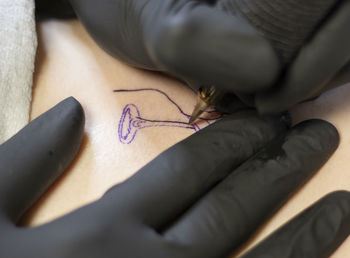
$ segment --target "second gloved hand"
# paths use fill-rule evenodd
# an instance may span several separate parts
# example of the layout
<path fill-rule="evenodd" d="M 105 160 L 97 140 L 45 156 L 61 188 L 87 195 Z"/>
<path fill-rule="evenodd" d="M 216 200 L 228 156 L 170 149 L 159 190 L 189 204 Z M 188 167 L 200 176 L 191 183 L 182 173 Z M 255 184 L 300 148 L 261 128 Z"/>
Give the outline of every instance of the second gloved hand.
<path fill-rule="evenodd" d="M 76 154 L 83 135 L 84 113 L 78 102 L 71 98 L 64 101 L 37 119 L 0 147 L 0 257 L 13 258 L 114 258 L 137 257 L 170 258 L 225 257 L 246 241 L 253 232 L 286 201 L 291 194 L 320 168 L 338 146 L 338 135 L 334 127 L 327 123 L 319 120 L 306 121 L 290 129 L 281 118 L 260 118 L 256 112 L 247 110 L 236 113 L 204 129 L 167 150 L 126 181 L 110 189 L 101 199 L 49 223 L 35 228 L 20 228 L 15 226 L 24 213 L 67 167 Z M 246 257 L 325 257 L 332 253 L 350 232 L 350 194 L 346 192 L 337 192 L 326 197 L 277 232 L 249 253 Z"/>
<path fill-rule="evenodd" d="M 99 45 L 112 55 L 127 63 L 140 68 L 161 71 L 171 75 L 185 82 L 194 89 L 204 86 L 214 85 L 219 89 L 234 93 L 247 104 L 257 107 L 260 113 L 279 113 L 302 101 L 316 96 L 329 89 L 340 85 L 350 80 L 350 68 L 346 64 L 350 62 L 350 34 L 348 30 L 350 23 L 350 2 L 345 0 L 304 1 L 296 0 L 179 0 L 70 0 L 76 14 Z"/>

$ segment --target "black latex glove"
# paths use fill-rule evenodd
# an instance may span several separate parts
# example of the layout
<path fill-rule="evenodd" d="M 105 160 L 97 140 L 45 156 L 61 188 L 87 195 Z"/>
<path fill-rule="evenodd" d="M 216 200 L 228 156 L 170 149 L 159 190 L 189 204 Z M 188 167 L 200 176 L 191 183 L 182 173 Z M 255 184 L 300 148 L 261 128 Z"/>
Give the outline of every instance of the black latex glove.
<path fill-rule="evenodd" d="M 290 24 L 281 24 L 270 37 L 275 41 L 274 45 L 278 45 L 282 48 L 281 53 L 287 53 L 282 49 L 291 47 L 291 49 L 297 51 L 291 55 L 291 59 L 286 58 L 287 64 L 285 73 L 280 79 L 273 90 L 266 93 L 257 94 L 255 98 L 255 104 L 261 113 L 274 113 L 284 110 L 301 101 L 318 96 L 321 93 L 332 88 L 343 85 L 350 81 L 350 1 L 346 0 L 306 1 L 284 0 L 286 6 L 291 5 L 292 2 L 298 2 L 298 8 L 297 12 L 301 14 L 299 21 L 297 14 L 292 20 L 294 25 L 292 28 L 303 33 L 305 27 L 314 16 L 321 10 L 324 14 L 321 18 L 321 23 L 317 24 L 316 29 L 299 43 L 303 43 L 302 49 L 298 47 L 293 48 L 293 41 L 298 42 L 298 37 L 300 33 L 290 33 Z M 311 6 L 310 10 L 304 9 L 304 3 Z M 278 16 L 279 10 L 275 10 L 275 16 Z M 332 9 L 327 7 L 332 5 Z M 286 17 L 290 14 L 286 12 Z M 253 21 L 254 16 L 251 13 Z M 283 20 L 288 20 L 289 18 L 285 18 Z"/>
<path fill-rule="evenodd" d="M 0 147 L 0 257 L 11 258 L 61 258 L 172 257 L 225 257 L 241 244 L 302 184 L 327 160 L 338 144 L 338 135 L 334 127 L 325 122 L 317 120 L 304 122 L 288 130 L 286 123 L 278 118 L 261 118 L 253 111 L 242 111 L 226 118 L 204 129 L 164 152 L 128 180 L 110 189 L 101 199 L 47 224 L 32 228 L 20 228 L 15 226 L 23 214 L 67 167 L 78 150 L 83 134 L 84 114 L 81 106 L 73 98 L 69 98 L 41 116 Z M 249 257 L 326 257 L 344 240 L 350 230 L 350 194 L 346 192 L 337 192 L 323 199 L 252 252 Z"/>
<path fill-rule="evenodd" d="M 307 0 L 98 0 L 70 0 L 76 13 L 92 36 L 107 52 L 131 65 L 142 68 L 160 71 L 176 77 L 195 89 L 204 86 L 214 85 L 219 88 L 235 93 L 244 103 L 257 107 L 260 113 L 278 113 L 301 101 L 312 98 L 329 89 L 350 81 L 350 66 L 345 66 L 350 60 L 350 1 L 342 0 L 325 0 L 321 1 Z"/>

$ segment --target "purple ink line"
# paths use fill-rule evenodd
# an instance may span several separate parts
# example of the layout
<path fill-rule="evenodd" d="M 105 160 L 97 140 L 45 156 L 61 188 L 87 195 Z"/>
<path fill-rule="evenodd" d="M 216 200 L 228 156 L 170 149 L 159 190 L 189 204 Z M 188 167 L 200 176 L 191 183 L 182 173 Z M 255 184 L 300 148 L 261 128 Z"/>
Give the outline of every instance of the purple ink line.
<path fill-rule="evenodd" d="M 146 120 L 144 120 L 140 117 L 140 113 L 136 105 L 132 104 L 127 104 L 124 108 L 118 126 L 118 134 L 120 142 L 124 144 L 130 144 L 135 138 L 137 133 L 140 129 L 152 127 L 173 127 L 191 129 L 197 131 L 196 127 L 188 125 L 187 123 L 171 121 Z"/>
<path fill-rule="evenodd" d="M 130 144 L 135 138 L 138 131 L 143 128 L 158 127 L 175 127 L 180 128 L 191 129 L 197 132 L 201 129 L 198 124 L 190 125 L 187 122 L 173 121 L 149 120 L 141 117 L 138 107 L 134 104 L 127 104 L 124 108 L 118 126 L 118 134 L 120 142 L 124 144 Z M 179 112 L 183 115 L 189 120 L 190 115 L 186 114 L 177 103 L 173 100 L 164 92 L 160 90 L 151 88 L 145 88 L 143 89 L 136 89 L 130 90 L 122 89 L 112 91 L 117 93 L 122 92 L 130 92 L 151 91 L 155 91 L 159 93 L 165 97 L 174 105 L 175 105 Z M 205 120 L 208 125 L 209 125 L 216 120 L 221 117 L 211 119 L 207 119 L 201 118 L 199 119 Z M 217 112 L 215 111 L 211 110 L 206 112 L 210 114 Z"/>
<path fill-rule="evenodd" d="M 154 120 L 146 119 L 141 117 L 137 117 L 138 119 L 148 122 L 153 122 L 155 123 L 159 122 L 168 123 L 181 124 L 189 126 L 192 126 L 190 125 L 186 122 L 177 121 L 165 120 Z"/>
<path fill-rule="evenodd" d="M 132 119 L 129 118 L 127 130 L 127 132 L 128 133 L 124 134 L 123 130 L 125 123 L 125 119 L 128 114 L 130 118 L 131 116 L 129 105 L 130 106 L 136 107 L 135 108 L 138 113 L 138 115 L 140 115 L 138 110 L 136 106 L 133 104 L 129 104 L 124 107 L 121 118 L 118 125 L 118 134 L 120 142 L 127 144 L 129 144 L 134 140 L 137 131 L 132 131 L 132 129 L 131 125 Z M 130 138 L 129 135 L 132 133 L 133 133 Z M 128 139 L 129 137 L 129 141 Z"/>
<path fill-rule="evenodd" d="M 173 104 L 174 104 L 180 113 L 187 117 L 191 117 L 189 115 L 185 113 L 177 103 L 173 100 L 164 92 L 158 89 L 150 88 L 142 88 L 144 89 L 139 89 L 127 90 L 123 89 L 117 90 L 112 91 L 117 93 L 120 92 L 132 92 L 149 91 L 155 91 L 161 94 L 165 97 Z"/>
<path fill-rule="evenodd" d="M 163 91 L 158 89 L 150 88 L 143 88 L 141 89 L 131 89 L 133 90 L 125 89 L 113 90 L 113 92 L 118 93 L 122 92 L 125 93 L 131 92 L 150 91 L 155 91 L 159 93 L 165 97 L 174 105 L 175 105 L 179 112 L 189 119 L 190 117 L 190 115 L 184 112 L 180 106 Z M 207 121 L 215 121 L 223 116 L 219 115 L 219 117 L 215 118 L 202 118 L 200 117 L 199 119 Z M 219 112 L 211 110 L 209 111 L 205 111 L 205 113 L 209 113 L 210 114 Z"/>

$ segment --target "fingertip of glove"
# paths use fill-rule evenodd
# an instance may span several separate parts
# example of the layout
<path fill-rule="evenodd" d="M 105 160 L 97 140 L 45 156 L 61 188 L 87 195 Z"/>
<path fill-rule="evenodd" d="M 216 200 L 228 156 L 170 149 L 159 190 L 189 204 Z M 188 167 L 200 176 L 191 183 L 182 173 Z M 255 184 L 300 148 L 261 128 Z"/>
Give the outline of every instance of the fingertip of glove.
<path fill-rule="evenodd" d="M 68 97 L 57 104 L 52 108 L 37 119 L 28 125 L 32 125 L 32 130 L 28 131 L 28 135 L 32 135 L 34 139 L 40 135 L 40 143 L 43 150 L 49 149 L 54 153 L 61 155 L 69 160 L 73 158 L 78 150 L 83 139 L 85 122 L 85 116 L 83 108 L 79 102 L 73 97 Z"/>
<path fill-rule="evenodd" d="M 63 100 L 57 104 L 52 108 L 34 120 L 28 125 L 28 130 L 23 131 L 27 134 L 36 134 L 40 133 L 43 137 L 64 137 L 68 142 L 68 139 L 77 139 L 81 139 L 83 135 L 85 122 L 85 116 L 84 111 L 80 103 L 73 97 L 70 97 Z"/>
<path fill-rule="evenodd" d="M 349 209 L 350 207 L 350 192 L 345 190 L 339 190 L 330 193 L 325 196 L 322 200 L 327 203 L 338 203 L 340 201 L 344 201 L 344 200 L 349 202 Z"/>
<path fill-rule="evenodd" d="M 313 138 L 317 139 L 317 140 L 321 145 L 324 149 L 328 149 L 332 151 L 333 151 L 337 148 L 339 144 L 340 138 L 339 134 L 335 126 L 329 122 L 321 119 L 309 119 L 311 120 L 306 120 L 302 122 L 295 126 L 296 130 L 300 129 Z"/>
<path fill-rule="evenodd" d="M 350 192 L 345 190 L 337 190 L 339 191 L 335 191 L 328 194 L 323 198 L 323 200 L 326 204 L 327 205 L 333 206 L 334 204 L 339 209 L 343 211 L 343 213 L 342 211 L 343 216 L 348 218 L 348 223 L 350 223 Z M 332 208 L 333 210 L 335 209 L 333 208 Z"/>
<path fill-rule="evenodd" d="M 350 231 L 349 227 L 350 225 L 350 192 L 343 190 L 332 192 L 323 197 L 316 205 L 319 209 L 320 212 L 315 213 L 317 220 L 318 226 L 318 230 L 313 233 L 320 233 L 317 235 L 327 235 L 333 239 L 335 246 L 338 246 L 339 242 L 342 242 L 345 237 L 347 237 Z M 321 230 L 330 229 L 333 231 L 327 234 L 323 234 L 325 233 Z M 325 227 L 321 227 L 322 224 L 327 226 Z"/>
<path fill-rule="evenodd" d="M 63 110 L 60 110 L 66 112 L 66 115 L 74 117 L 77 121 L 84 122 L 85 120 L 85 114 L 82 106 L 78 100 L 77 100 L 72 96 L 65 99 L 56 105 L 54 108 L 58 108 Z"/>
<path fill-rule="evenodd" d="M 78 134 L 82 137 L 84 131 L 85 121 L 85 115 L 84 110 L 80 102 L 73 97 L 69 97 L 57 104 L 57 106 L 61 107 L 59 109 L 63 108 L 62 109 L 65 114 L 64 118 L 67 122 L 67 124 L 71 122 L 72 130 L 76 130 Z"/>

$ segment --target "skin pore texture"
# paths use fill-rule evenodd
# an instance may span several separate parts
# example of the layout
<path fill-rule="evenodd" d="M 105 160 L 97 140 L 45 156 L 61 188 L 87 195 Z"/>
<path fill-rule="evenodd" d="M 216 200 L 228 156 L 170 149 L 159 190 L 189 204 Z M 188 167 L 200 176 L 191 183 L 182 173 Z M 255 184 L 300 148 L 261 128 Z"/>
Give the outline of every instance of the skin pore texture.
<path fill-rule="evenodd" d="M 68 170 L 40 200 L 24 219 L 21 224 L 30 226 L 42 224 L 69 212 L 98 198 L 109 188 L 115 184 L 123 181 L 163 151 L 196 131 L 192 128 L 172 126 L 160 126 L 159 121 L 175 122 L 180 124 L 187 121 L 185 116 L 179 111 L 178 106 L 186 114 L 191 113 L 196 99 L 195 93 L 184 85 L 164 75 L 136 69 L 126 65 L 104 53 L 91 39 L 78 21 L 48 21 L 38 23 L 39 46 L 36 66 L 31 117 L 33 119 L 66 97 L 73 96 L 81 103 L 85 111 L 86 121 L 84 139 L 78 156 Z M 320 118 L 332 122 L 339 131 L 341 139 L 338 150 L 316 175 L 265 225 L 241 251 L 261 239 L 315 201 L 329 192 L 341 189 L 350 190 L 350 180 L 348 156 L 348 150 L 350 142 L 350 124 L 346 121 L 350 112 L 350 87 L 342 87 L 325 94 L 313 101 L 300 104 L 291 111 L 294 123 L 311 118 Z M 350 240 L 347 240 L 332 257 L 346 257 L 350 250 Z M 129 124 L 131 114 L 140 118 L 138 123 Z M 201 128 L 207 125 L 208 121 L 201 121 L 197 126 Z M 130 142 L 126 135 L 136 133 Z M 159 90 L 165 93 L 176 105 L 170 101 Z M 144 126 L 144 122 L 148 123 L 148 127 Z"/>

